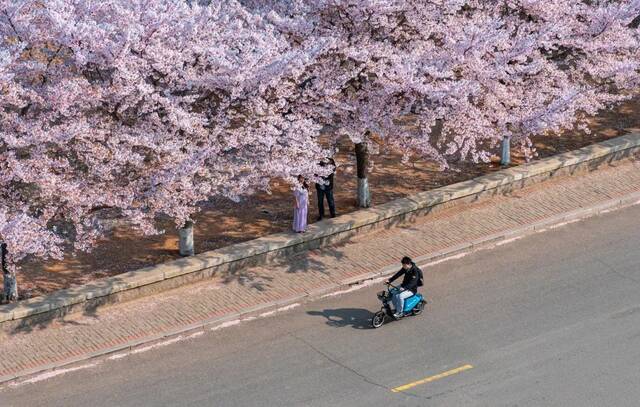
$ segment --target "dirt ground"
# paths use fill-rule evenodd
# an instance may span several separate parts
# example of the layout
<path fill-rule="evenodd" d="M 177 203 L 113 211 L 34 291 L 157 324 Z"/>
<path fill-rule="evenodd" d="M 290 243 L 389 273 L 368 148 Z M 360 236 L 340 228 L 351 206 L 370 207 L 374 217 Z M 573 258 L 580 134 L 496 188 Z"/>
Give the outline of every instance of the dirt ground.
<path fill-rule="evenodd" d="M 177 232 L 170 221 L 163 226 L 168 233 L 159 236 L 141 237 L 125 227 L 116 227 L 109 238 L 101 243 L 93 252 L 70 256 L 62 261 L 32 261 L 24 265 L 19 276 L 19 284 L 23 297 L 31 297 L 63 288 L 86 283 L 95 279 L 114 275 L 174 259 L 179 257 Z M 277 232 L 289 230 L 291 226 L 293 206 L 291 190 L 285 183 L 275 184 L 271 194 L 259 194 L 237 203 L 222 199 L 209 202 L 196 217 L 195 236 L 196 252 L 203 252 Z M 415 159 L 403 165 L 399 153 L 389 152 L 372 157 L 374 166 L 369 176 L 373 204 L 379 204 L 414 193 L 432 189 L 469 179 L 499 169 L 497 164 L 456 164 L 456 170 L 441 171 L 432 163 Z M 592 120 L 590 135 L 577 132 L 559 137 L 540 137 L 533 140 L 540 158 L 580 148 L 590 144 L 626 134 L 632 131 L 640 131 L 640 97 L 610 111 L 604 112 Z M 335 180 L 335 198 L 338 215 L 357 210 L 355 195 L 356 189 L 355 156 L 352 145 L 345 141 L 340 147 L 336 160 L 338 167 Z M 314 222 L 317 216 L 316 193 L 312 186 L 308 221 Z M 514 150 L 513 157 L 514 164 L 523 163 L 523 156 Z"/>

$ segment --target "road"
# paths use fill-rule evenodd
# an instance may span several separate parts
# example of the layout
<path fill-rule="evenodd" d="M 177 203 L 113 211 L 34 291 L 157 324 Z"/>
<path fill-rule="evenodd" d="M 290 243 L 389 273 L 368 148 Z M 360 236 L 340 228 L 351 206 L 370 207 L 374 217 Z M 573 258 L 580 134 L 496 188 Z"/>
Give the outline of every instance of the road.
<path fill-rule="evenodd" d="M 390 323 L 376 330 L 369 328 L 369 318 L 379 305 L 375 295 L 380 285 L 310 303 L 272 317 L 262 318 L 119 359 L 102 361 L 94 367 L 79 370 L 38 382 L 0 390 L 0 403 L 3 407 L 72 406 L 534 406 L 640 406 L 640 215 L 640 207 L 636 206 L 531 236 L 488 250 L 484 250 L 425 268 L 425 290 L 430 301 L 425 314 Z M 396 393 L 391 389 L 413 383 L 412 387 Z"/>

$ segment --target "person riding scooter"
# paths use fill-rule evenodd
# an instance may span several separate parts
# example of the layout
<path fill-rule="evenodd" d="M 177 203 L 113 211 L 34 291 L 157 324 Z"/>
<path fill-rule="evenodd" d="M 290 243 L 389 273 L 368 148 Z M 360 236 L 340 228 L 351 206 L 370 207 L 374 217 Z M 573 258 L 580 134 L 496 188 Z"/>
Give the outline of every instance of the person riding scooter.
<path fill-rule="evenodd" d="M 394 294 L 392 299 L 395 309 L 394 317 L 399 318 L 403 316 L 404 303 L 405 299 L 409 298 L 417 293 L 418 287 L 423 285 L 422 281 L 423 277 L 422 272 L 409 257 L 405 256 L 401 261 L 402 267 L 399 271 L 386 281 L 387 284 L 391 284 L 395 280 L 401 276 L 404 276 L 401 286 Z"/>

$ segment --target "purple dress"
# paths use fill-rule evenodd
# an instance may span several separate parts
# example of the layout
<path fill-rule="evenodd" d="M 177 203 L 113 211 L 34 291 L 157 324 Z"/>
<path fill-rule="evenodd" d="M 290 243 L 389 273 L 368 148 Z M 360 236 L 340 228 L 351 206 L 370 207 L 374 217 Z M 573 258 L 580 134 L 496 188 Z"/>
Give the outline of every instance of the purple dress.
<path fill-rule="evenodd" d="M 302 232 L 306 231 L 307 225 L 308 199 L 309 194 L 308 190 L 303 188 L 299 190 L 298 189 L 294 190 L 294 195 L 298 203 L 298 208 L 294 208 L 293 229 L 296 232 Z"/>

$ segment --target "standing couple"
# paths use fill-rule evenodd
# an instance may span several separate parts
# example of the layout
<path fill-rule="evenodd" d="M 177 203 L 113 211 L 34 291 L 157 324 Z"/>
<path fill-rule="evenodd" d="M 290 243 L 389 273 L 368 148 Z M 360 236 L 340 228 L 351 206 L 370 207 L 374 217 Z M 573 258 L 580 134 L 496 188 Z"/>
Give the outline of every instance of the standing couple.
<path fill-rule="evenodd" d="M 322 220 L 324 216 L 324 204 L 325 196 L 329 207 L 329 211 L 332 218 L 336 216 L 335 206 L 333 194 L 335 167 L 335 161 L 330 158 L 321 162 L 319 166 L 331 165 L 332 171 L 328 176 L 322 177 L 322 183 L 315 183 L 316 191 L 317 191 L 319 215 L 318 220 Z M 299 176 L 300 187 L 294 190 L 295 204 L 293 226 L 294 231 L 300 233 L 305 232 L 307 227 L 307 220 L 309 196 L 309 187 L 307 181 L 303 176 Z"/>

